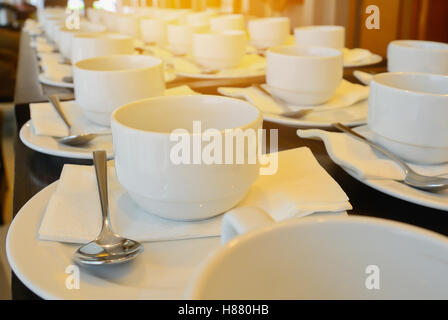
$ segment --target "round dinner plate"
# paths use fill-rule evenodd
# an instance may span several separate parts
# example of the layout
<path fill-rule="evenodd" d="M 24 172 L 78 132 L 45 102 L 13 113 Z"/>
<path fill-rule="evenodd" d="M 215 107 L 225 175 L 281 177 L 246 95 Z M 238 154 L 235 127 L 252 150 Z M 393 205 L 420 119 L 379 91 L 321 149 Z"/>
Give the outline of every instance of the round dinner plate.
<path fill-rule="evenodd" d="M 353 67 L 362 67 L 371 65 L 379 63 L 384 59 L 380 56 L 381 55 L 373 54 L 367 59 L 366 59 L 353 63 L 344 63 L 344 67 L 350 68 Z"/>
<path fill-rule="evenodd" d="M 38 239 L 38 230 L 49 199 L 56 189 L 57 181 L 41 191 L 28 201 L 18 213 L 12 222 L 7 236 L 6 245 L 7 257 L 13 271 L 24 284 L 36 294 L 45 299 L 183 299 L 186 288 L 195 271 L 196 267 L 205 259 L 207 255 L 220 246 L 220 237 L 213 237 L 197 239 L 144 243 L 144 252 L 132 262 L 112 266 L 80 267 L 79 280 L 79 289 L 67 287 L 65 282 L 72 283 L 71 279 L 76 276 L 73 270 L 72 256 L 79 245 L 68 244 L 50 241 L 42 241 Z"/>
<path fill-rule="evenodd" d="M 101 135 L 96 138 L 87 145 L 82 147 L 74 147 L 63 145 L 58 143 L 56 138 L 45 136 L 39 136 L 34 134 L 31 121 L 30 120 L 22 126 L 19 135 L 21 141 L 28 147 L 36 151 L 50 155 L 69 158 L 80 159 L 93 159 L 93 151 L 98 150 L 106 150 L 109 159 L 113 158 L 113 150 L 112 135 Z"/>
<path fill-rule="evenodd" d="M 352 127 L 363 125 L 367 122 L 367 117 L 368 99 L 347 107 L 335 108 L 331 110 L 319 111 L 313 112 L 306 116 L 298 119 L 285 117 L 276 114 L 268 113 L 263 113 L 264 120 L 288 126 L 299 128 L 315 128 L 328 129 L 333 128 L 331 123 L 340 122 L 347 126 Z"/>

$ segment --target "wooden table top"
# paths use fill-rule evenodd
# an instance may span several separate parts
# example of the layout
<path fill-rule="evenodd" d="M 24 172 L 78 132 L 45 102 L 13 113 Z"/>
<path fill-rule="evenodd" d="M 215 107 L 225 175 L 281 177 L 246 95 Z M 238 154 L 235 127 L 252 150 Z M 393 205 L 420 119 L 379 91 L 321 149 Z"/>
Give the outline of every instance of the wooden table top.
<path fill-rule="evenodd" d="M 319 162 L 340 185 L 347 194 L 353 207 L 349 214 L 379 217 L 403 222 L 429 229 L 442 234 L 448 235 L 448 212 L 432 209 L 414 204 L 398 199 L 377 191 L 359 182 L 350 176 L 331 160 L 328 156 L 322 142 L 318 141 L 302 139 L 296 135 L 296 128 L 289 127 L 264 121 L 264 129 L 278 129 L 279 135 L 279 150 L 285 150 L 305 146 L 310 148 Z M 46 155 L 32 150 L 25 146 L 16 135 L 15 144 L 15 173 L 13 210 L 15 215 L 26 202 L 38 192 L 59 178 L 63 165 L 67 163 L 78 164 L 91 164 L 91 160 L 76 160 Z M 46 101 L 45 96 L 52 93 L 70 93 L 70 90 L 40 85 L 38 79 L 38 68 L 34 50 L 29 46 L 30 38 L 24 31 L 21 36 L 20 56 L 15 97 L 15 113 L 18 130 L 29 118 L 29 103 L 34 102 Z M 176 79 L 169 87 L 186 84 L 198 92 L 209 94 L 217 94 L 217 86 L 247 86 L 253 83 L 264 83 L 264 76 L 253 79 L 216 81 L 212 80 L 206 80 Z M 17 279 L 13 273 L 12 293 L 13 299 L 31 299 L 38 298 Z M 387 71 L 384 62 L 377 65 L 356 69 L 375 73 Z M 344 78 L 353 82 L 357 81 L 352 75 L 353 69 L 345 68 L 344 73 Z"/>

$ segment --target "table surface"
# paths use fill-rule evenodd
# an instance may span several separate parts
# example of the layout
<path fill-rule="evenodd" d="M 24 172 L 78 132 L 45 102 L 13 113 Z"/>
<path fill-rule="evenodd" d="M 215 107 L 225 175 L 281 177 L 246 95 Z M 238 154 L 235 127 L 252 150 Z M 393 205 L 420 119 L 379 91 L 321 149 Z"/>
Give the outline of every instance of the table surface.
<path fill-rule="evenodd" d="M 448 235 L 448 214 L 443 211 L 428 208 L 407 202 L 387 195 L 377 191 L 359 182 L 347 174 L 329 158 L 322 142 L 313 140 L 300 139 L 296 134 L 296 128 L 289 127 L 264 121 L 264 128 L 269 129 L 278 128 L 279 136 L 279 150 L 283 150 L 305 146 L 310 148 L 319 162 L 340 185 L 347 194 L 353 207 L 349 214 L 379 217 L 403 222 L 429 229 L 442 234 Z M 15 173 L 13 206 L 14 216 L 27 201 L 41 190 L 59 178 L 63 165 L 67 163 L 80 164 L 91 164 L 91 160 L 77 160 L 46 155 L 32 150 L 25 146 L 19 139 L 17 132 L 15 140 Z M 18 130 L 29 118 L 29 103 L 46 101 L 45 95 L 56 93 L 73 93 L 68 89 L 64 89 L 41 85 L 38 80 L 38 66 L 34 50 L 29 46 L 30 38 L 27 33 L 22 31 L 15 97 L 15 109 L 16 121 Z M 222 81 L 210 80 L 177 79 L 168 86 L 187 84 L 196 91 L 209 94 L 217 94 L 216 90 L 217 86 L 247 86 L 253 83 L 264 83 L 264 77 L 239 80 L 226 80 Z M 12 299 L 34 299 L 38 298 L 17 279 L 13 273 L 12 278 Z M 386 71 L 386 64 L 384 62 L 377 65 L 356 69 L 376 73 Z M 353 69 L 345 68 L 344 73 L 344 78 L 353 82 L 357 81 L 352 75 Z"/>

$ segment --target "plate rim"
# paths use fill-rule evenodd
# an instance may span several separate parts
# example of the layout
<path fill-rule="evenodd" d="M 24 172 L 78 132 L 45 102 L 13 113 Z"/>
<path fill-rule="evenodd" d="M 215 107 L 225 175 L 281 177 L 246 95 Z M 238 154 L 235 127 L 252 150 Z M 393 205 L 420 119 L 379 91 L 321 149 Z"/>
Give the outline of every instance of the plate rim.
<path fill-rule="evenodd" d="M 31 129 L 32 125 L 31 124 L 32 120 L 30 119 L 24 124 L 22 126 L 19 132 L 19 137 L 22 143 L 32 150 L 45 154 L 53 156 L 68 158 L 75 159 L 80 159 L 89 160 L 93 159 L 92 151 L 87 152 L 75 152 L 49 149 L 33 143 L 26 139 L 26 134 L 32 134 Z M 108 153 L 108 159 L 113 159 L 114 155 L 113 151 Z"/>

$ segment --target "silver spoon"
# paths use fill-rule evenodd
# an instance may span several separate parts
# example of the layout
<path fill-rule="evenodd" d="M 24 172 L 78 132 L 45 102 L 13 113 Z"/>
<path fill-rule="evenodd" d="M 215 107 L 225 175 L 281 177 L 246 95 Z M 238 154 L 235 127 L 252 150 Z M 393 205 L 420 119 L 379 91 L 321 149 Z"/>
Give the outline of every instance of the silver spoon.
<path fill-rule="evenodd" d="M 293 111 L 289 110 L 291 109 L 281 101 L 275 97 L 269 92 L 262 87 L 261 85 L 257 84 L 253 84 L 252 87 L 253 87 L 260 91 L 274 100 L 274 102 L 278 105 L 284 110 L 280 115 L 284 117 L 295 118 L 300 118 L 314 111 L 310 109 L 309 109 Z"/>
<path fill-rule="evenodd" d="M 435 177 L 425 176 L 419 174 L 412 170 L 406 163 L 383 147 L 382 147 L 371 141 L 347 127 L 340 123 L 336 123 L 332 125 L 341 131 L 345 132 L 358 139 L 370 145 L 371 147 L 387 156 L 389 158 L 397 163 L 404 170 L 405 174 L 405 178 L 403 182 L 408 185 L 419 189 L 433 191 L 442 190 L 448 188 L 448 178 Z"/>
<path fill-rule="evenodd" d="M 88 133 L 78 134 L 73 134 L 70 121 L 68 119 L 65 115 L 60 104 L 58 96 L 54 95 L 50 95 L 48 98 L 51 104 L 55 109 L 66 125 L 69 130 L 69 135 L 58 140 L 59 143 L 71 146 L 80 146 L 84 145 L 88 143 L 95 138 L 101 134 Z"/>
<path fill-rule="evenodd" d="M 108 200 L 107 179 L 107 155 L 105 151 L 94 151 L 93 158 L 96 174 L 103 221 L 102 228 L 96 239 L 77 249 L 74 255 L 74 260 L 79 263 L 92 265 L 113 264 L 119 263 L 131 260 L 143 251 L 143 247 L 139 242 L 124 238 L 113 232 L 111 228 L 110 223 Z"/>

